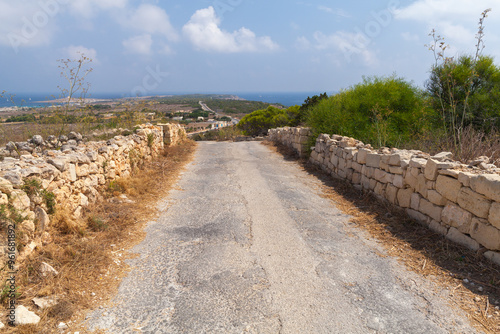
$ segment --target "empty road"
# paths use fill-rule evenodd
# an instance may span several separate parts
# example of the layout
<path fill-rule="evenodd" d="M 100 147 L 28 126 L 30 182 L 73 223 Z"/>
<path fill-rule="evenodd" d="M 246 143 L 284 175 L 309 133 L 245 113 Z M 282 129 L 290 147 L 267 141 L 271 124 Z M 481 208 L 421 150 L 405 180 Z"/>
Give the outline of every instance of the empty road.
<path fill-rule="evenodd" d="M 140 255 L 129 262 L 133 269 L 123 281 L 113 307 L 100 309 L 90 315 L 88 323 L 89 329 L 102 329 L 109 333 L 474 333 L 462 312 L 447 305 L 447 293 L 414 273 L 408 271 L 393 258 L 381 256 L 385 251 L 361 231 L 349 224 L 349 217 L 342 213 L 328 200 L 320 196 L 320 181 L 303 170 L 294 162 L 287 161 L 259 142 L 222 143 L 201 142 L 194 160 L 183 174 L 176 189 L 159 204 L 161 212 L 159 219 L 148 224 L 146 239 L 132 250 Z"/>

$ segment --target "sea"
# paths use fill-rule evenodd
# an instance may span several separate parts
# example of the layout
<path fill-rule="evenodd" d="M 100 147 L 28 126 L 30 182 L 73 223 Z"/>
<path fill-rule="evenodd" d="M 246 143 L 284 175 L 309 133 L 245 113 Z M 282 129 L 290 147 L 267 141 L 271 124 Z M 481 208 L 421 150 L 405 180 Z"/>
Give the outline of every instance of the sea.
<path fill-rule="evenodd" d="M 265 92 L 259 93 L 237 92 L 227 93 L 220 93 L 222 94 L 235 95 L 246 100 L 255 101 L 260 101 L 270 103 L 278 103 L 285 106 L 302 105 L 307 98 L 324 92 Z M 52 104 L 50 103 L 42 103 L 61 98 L 60 94 L 40 93 L 23 93 L 4 96 L 0 101 L 0 108 L 11 107 L 31 107 L 29 108 L 45 107 Z M 115 99 L 119 99 L 127 96 L 126 94 L 114 93 L 97 93 L 95 94 L 90 94 L 87 98 L 108 100 Z M 183 95 L 183 93 L 163 93 L 158 95 Z M 193 94 L 192 92 L 185 94 Z"/>

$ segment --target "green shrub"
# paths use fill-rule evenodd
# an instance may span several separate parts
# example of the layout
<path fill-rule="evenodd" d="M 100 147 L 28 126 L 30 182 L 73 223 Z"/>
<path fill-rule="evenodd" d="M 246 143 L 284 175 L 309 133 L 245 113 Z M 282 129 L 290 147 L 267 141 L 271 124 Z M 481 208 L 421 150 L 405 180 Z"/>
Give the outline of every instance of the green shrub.
<path fill-rule="evenodd" d="M 322 100 L 309 109 L 306 120 L 307 125 L 313 128 L 315 134 L 324 133 L 348 136 L 379 146 L 396 146 L 402 142 L 409 140 L 412 136 L 419 133 L 424 127 L 426 111 L 425 102 L 422 91 L 403 79 L 392 76 L 386 77 L 363 78 L 363 82 L 326 99 Z"/>
<path fill-rule="evenodd" d="M 247 135 L 253 136 L 266 135 L 269 129 L 278 127 L 289 126 L 298 116 L 300 106 L 294 106 L 287 109 L 282 109 L 270 106 L 266 109 L 258 110 L 251 113 L 242 118 L 238 125 L 239 128 Z"/>

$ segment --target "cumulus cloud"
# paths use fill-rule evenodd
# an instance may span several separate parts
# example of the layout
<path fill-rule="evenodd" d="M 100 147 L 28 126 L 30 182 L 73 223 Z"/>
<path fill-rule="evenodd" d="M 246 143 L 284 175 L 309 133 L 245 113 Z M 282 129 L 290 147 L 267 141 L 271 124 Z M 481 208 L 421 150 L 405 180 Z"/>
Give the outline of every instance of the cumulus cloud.
<path fill-rule="evenodd" d="M 376 53 L 369 49 L 368 47 L 371 42 L 367 37 L 367 36 L 361 33 L 355 33 L 342 31 L 338 31 L 332 34 L 328 35 L 318 31 L 313 34 L 314 41 L 313 46 L 318 50 L 335 50 L 341 53 L 347 61 L 352 61 L 353 58 L 360 57 L 366 66 L 374 65 L 377 61 Z"/>
<path fill-rule="evenodd" d="M 317 7 L 319 10 L 327 13 L 334 14 L 334 15 L 346 18 L 350 18 L 351 17 L 347 12 L 343 10 L 338 8 L 334 9 L 326 6 L 321 5 Z"/>
<path fill-rule="evenodd" d="M 128 3 L 128 0 L 73 0 L 69 1 L 65 0 L 58 0 L 59 2 L 64 3 L 69 3 L 70 6 L 73 13 L 79 15 L 83 16 L 87 18 L 91 17 L 98 13 L 101 10 L 118 9 L 116 8 L 122 9 L 126 7 Z"/>
<path fill-rule="evenodd" d="M 127 52 L 137 54 L 147 55 L 151 54 L 151 49 L 153 41 L 151 35 L 147 34 L 137 36 L 133 37 L 122 42 L 123 45 L 127 51 Z"/>
<path fill-rule="evenodd" d="M 167 14 L 163 9 L 157 6 L 148 4 L 143 4 L 131 13 L 124 22 L 125 25 L 134 29 L 134 30 L 150 34 L 160 34 L 164 36 L 170 41 L 174 41 L 178 40 L 178 35 L 170 22 L 169 16 Z"/>
<path fill-rule="evenodd" d="M 279 47 L 269 36 L 257 37 L 253 31 L 243 27 L 235 32 L 229 32 L 222 30 L 219 26 L 221 21 L 216 15 L 214 8 L 211 5 L 210 7 L 196 11 L 187 24 L 183 28 L 183 33 L 197 49 L 205 51 L 226 53 L 249 52 L 270 51 L 277 50 Z"/>
<path fill-rule="evenodd" d="M 411 20 L 425 24 L 429 30 L 434 28 L 448 41 L 462 46 L 467 45 L 474 45 L 474 37 L 476 33 L 478 19 L 483 11 L 488 8 L 497 7 L 499 1 L 495 0 L 469 1 L 471 0 L 418 0 L 407 6 L 394 10 L 395 18 L 399 20 Z M 500 26 L 497 21 L 491 21 L 486 21 L 487 28 L 486 33 L 489 28 L 492 31 L 498 30 Z"/>
<path fill-rule="evenodd" d="M 69 59 L 74 60 L 79 60 L 82 55 L 86 57 L 91 59 L 94 63 L 98 63 L 97 52 L 95 49 L 91 48 L 87 48 L 83 46 L 77 46 L 71 45 L 62 49 L 64 53 Z"/>
<path fill-rule="evenodd" d="M 20 47 L 45 45 L 49 43 L 55 28 L 54 16 L 57 14 L 57 10 L 50 10 L 46 9 L 36 2 L 0 0 L 0 44 L 11 46 L 17 52 Z"/>

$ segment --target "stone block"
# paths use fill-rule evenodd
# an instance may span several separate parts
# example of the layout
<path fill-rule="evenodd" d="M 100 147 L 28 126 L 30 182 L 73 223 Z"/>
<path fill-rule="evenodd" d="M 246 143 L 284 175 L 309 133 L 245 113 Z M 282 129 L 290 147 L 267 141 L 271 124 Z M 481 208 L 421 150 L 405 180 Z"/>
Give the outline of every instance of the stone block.
<path fill-rule="evenodd" d="M 406 211 L 409 216 L 409 217 L 422 224 L 428 226 L 430 222 L 430 218 L 424 214 L 421 213 L 415 210 L 410 209 L 406 209 Z"/>
<path fill-rule="evenodd" d="M 490 224 L 494 226 L 499 229 L 500 229 L 500 203 L 498 202 L 493 202 L 491 207 L 490 210 L 488 219 Z"/>
<path fill-rule="evenodd" d="M 367 160 L 367 155 L 372 152 L 371 150 L 363 148 L 362 148 L 358 151 L 357 158 L 357 162 L 360 164 L 366 164 Z"/>
<path fill-rule="evenodd" d="M 456 179 L 447 176 L 439 175 L 436 182 L 436 189 L 441 195 L 447 199 L 456 203 L 459 192 L 463 185 Z"/>
<path fill-rule="evenodd" d="M 489 224 L 486 220 L 482 219 L 474 218 L 472 221 L 470 232 L 471 237 L 485 247 L 490 250 L 500 250 L 500 230 L 496 228 Z"/>
<path fill-rule="evenodd" d="M 402 175 L 394 175 L 393 181 L 392 182 L 394 186 L 401 189 L 404 188 L 404 180 Z"/>
<path fill-rule="evenodd" d="M 462 233 L 457 229 L 453 227 L 451 227 L 448 232 L 446 236 L 446 238 L 454 242 L 462 245 L 474 251 L 480 250 L 480 246 L 478 242 L 469 237 Z"/>
<path fill-rule="evenodd" d="M 458 195 L 457 199 L 457 203 L 463 208 L 481 218 L 488 218 L 489 213 L 491 205 L 491 201 L 485 197 L 475 192 L 471 189 L 467 187 L 462 187 Z"/>
<path fill-rule="evenodd" d="M 416 177 L 411 174 L 412 173 L 407 172 L 404 179 L 406 185 L 410 186 L 412 189 L 416 189 L 417 187 L 418 181 Z"/>
<path fill-rule="evenodd" d="M 441 235 L 445 236 L 448 232 L 448 228 L 440 224 L 438 221 L 432 220 L 429 225 L 429 228 L 433 231 Z"/>
<path fill-rule="evenodd" d="M 461 232 L 469 234 L 471 222 L 473 217 L 471 213 L 461 208 L 457 205 L 453 203 L 448 203 L 443 210 L 441 219 L 444 224 L 457 228 Z"/>
<path fill-rule="evenodd" d="M 500 174 L 484 174 L 475 178 L 471 178 L 471 188 L 478 193 L 484 195 L 488 198 L 500 203 Z"/>
<path fill-rule="evenodd" d="M 425 174 L 419 174 L 419 176 L 417 178 L 417 186 L 415 190 L 419 193 L 425 198 L 427 197 L 428 190 L 427 187 L 427 178 L 423 175 Z"/>
<path fill-rule="evenodd" d="M 360 173 L 356 172 L 354 172 L 352 176 L 352 183 L 355 184 L 359 184 L 361 183 L 361 179 L 362 175 Z"/>
<path fill-rule="evenodd" d="M 432 203 L 436 205 L 443 206 L 444 206 L 447 204 L 448 200 L 446 199 L 436 191 L 434 190 L 429 190 L 427 194 L 427 199 Z"/>
<path fill-rule="evenodd" d="M 409 166 L 415 168 L 419 168 L 424 169 L 427 163 L 427 161 L 426 159 L 418 158 L 412 158 L 410 161 Z"/>
<path fill-rule="evenodd" d="M 437 221 L 441 221 L 441 216 L 443 209 L 442 207 L 438 206 L 435 205 L 425 199 L 421 199 L 420 202 L 419 207 L 419 211 Z"/>
<path fill-rule="evenodd" d="M 0 191 L 5 194 L 10 195 L 13 190 L 14 190 L 13 186 L 11 182 L 5 179 L 0 177 Z"/>
<path fill-rule="evenodd" d="M 76 168 L 75 164 L 68 164 L 68 168 L 69 176 L 68 174 L 69 180 L 69 181 L 74 182 L 77 180 Z"/>
<path fill-rule="evenodd" d="M 470 187 L 470 179 L 474 174 L 469 173 L 465 172 L 460 172 L 458 176 L 458 180 L 466 187 Z"/>
<path fill-rule="evenodd" d="M 397 204 L 397 196 L 399 188 L 396 187 L 390 184 L 387 184 L 386 191 L 386 196 L 385 196 L 388 201 L 393 204 Z"/>
<path fill-rule="evenodd" d="M 411 199 L 412 194 L 414 193 L 412 189 L 408 188 L 406 189 L 401 189 L 398 191 L 397 198 L 398 202 L 400 207 L 404 208 L 408 208 L 410 207 Z"/>
<path fill-rule="evenodd" d="M 368 153 L 366 159 L 366 165 L 369 167 L 378 168 L 380 167 L 381 155 L 380 155 L 376 153 Z"/>
<path fill-rule="evenodd" d="M 500 253 L 498 252 L 488 251 L 484 253 L 484 256 L 491 261 L 496 264 L 500 266 Z"/>
<path fill-rule="evenodd" d="M 420 210 L 419 209 L 420 203 L 420 201 L 422 197 L 417 193 L 412 193 L 410 203 L 410 208 L 416 211 Z"/>
<path fill-rule="evenodd" d="M 17 210 L 21 212 L 28 210 L 29 210 L 30 206 L 31 203 L 29 198 L 25 192 L 21 190 L 16 189 L 11 192 L 10 197 L 10 202 L 13 207 Z"/>
<path fill-rule="evenodd" d="M 389 172 L 393 174 L 403 175 L 402 174 L 404 173 L 404 169 L 402 167 L 396 166 L 389 166 Z"/>
<path fill-rule="evenodd" d="M 425 177 L 429 180 L 436 180 L 436 179 L 438 175 L 438 163 L 440 162 L 432 159 L 428 159 L 426 164 L 425 166 L 424 173 Z"/>

